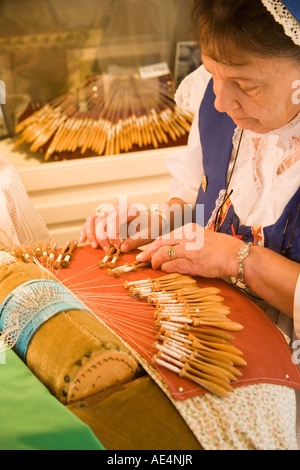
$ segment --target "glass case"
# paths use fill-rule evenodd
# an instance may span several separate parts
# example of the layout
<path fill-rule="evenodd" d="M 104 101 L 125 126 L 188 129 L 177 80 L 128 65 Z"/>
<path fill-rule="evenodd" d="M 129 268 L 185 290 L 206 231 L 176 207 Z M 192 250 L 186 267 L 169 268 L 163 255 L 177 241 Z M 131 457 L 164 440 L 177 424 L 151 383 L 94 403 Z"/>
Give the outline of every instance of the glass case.
<path fill-rule="evenodd" d="M 190 16 L 191 0 L 87 0 L 83 2 L 79 0 L 0 0 L 0 78 L 6 85 L 8 114 L 14 126 L 28 105 L 39 107 L 43 103 L 79 87 L 87 77 L 99 74 L 109 74 L 121 70 L 130 72 L 138 68 L 155 64 L 167 64 L 176 86 L 191 70 L 199 65 L 200 61 L 199 51 L 193 45 L 189 26 Z"/>
<path fill-rule="evenodd" d="M 174 96 L 175 89 L 183 78 L 200 65 L 200 54 L 193 40 L 190 28 L 190 13 L 192 0 L 84 0 L 0 0 L 0 79 L 6 85 L 6 115 L 13 128 L 27 117 L 35 115 L 45 104 L 71 93 L 76 101 L 76 112 L 83 113 L 91 112 L 90 103 L 82 99 L 83 83 L 97 93 L 93 80 L 105 77 L 105 87 L 113 97 L 111 82 L 122 75 L 138 77 L 155 83 L 154 89 L 168 88 L 169 99 Z M 18 170 L 28 194 L 47 225 L 52 236 L 58 240 L 77 236 L 84 219 L 101 202 L 113 202 L 118 194 L 127 194 L 130 201 L 147 204 L 163 202 L 168 198 L 169 175 L 165 165 L 165 157 L 176 145 L 176 150 L 187 143 L 188 131 L 182 137 L 161 142 L 157 147 L 151 142 L 141 147 L 135 144 L 131 149 L 120 149 L 120 142 L 116 143 L 116 137 L 111 151 L 103 153 L 100 159 L 98 153 L 89 149 L 83 154 L 80 149 L 52 155 L 47 161 L 45 156 L 52 139 L 44 146 L 36 148 L 25 142 L 16 145 L 21 134 L 0 141 L 0 154 Z M 149 117 L 148 135 L 158 132 L 154 127 L 153 112 Z M 165 129 L 160 122 L 161 132 Z"/>

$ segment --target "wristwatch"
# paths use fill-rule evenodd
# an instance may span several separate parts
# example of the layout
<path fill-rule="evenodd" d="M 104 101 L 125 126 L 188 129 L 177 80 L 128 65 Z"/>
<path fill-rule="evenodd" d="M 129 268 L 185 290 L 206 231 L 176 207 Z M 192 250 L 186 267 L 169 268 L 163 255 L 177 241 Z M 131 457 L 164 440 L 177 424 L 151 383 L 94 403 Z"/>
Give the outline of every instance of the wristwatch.
<path fill-rule="evenodd" d="M 244 279 L 244 261 L 247 257 L 249 254 L 251 246 L 253 246 L 253 243 L 247 243 L 239 248 L 237 251 L 238 259 L 239 257 L 238 266 L 238 272 L 237 283 L 241 284 L 246 288 L 247 286 Z"/>

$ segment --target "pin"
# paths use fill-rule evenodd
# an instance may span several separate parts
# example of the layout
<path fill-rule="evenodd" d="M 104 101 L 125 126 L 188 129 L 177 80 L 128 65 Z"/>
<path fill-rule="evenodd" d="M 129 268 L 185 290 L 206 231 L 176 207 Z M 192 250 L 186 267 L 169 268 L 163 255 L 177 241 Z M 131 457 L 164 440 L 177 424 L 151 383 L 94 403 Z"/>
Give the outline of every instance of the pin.
<path fill-rule="evenodd" d="M 204 175 L 202 181 L 202 188 L 204 192 L 205 193 L 206 193 L 207 187 L 208 182 L 207 177 L 208 176 Z"/>

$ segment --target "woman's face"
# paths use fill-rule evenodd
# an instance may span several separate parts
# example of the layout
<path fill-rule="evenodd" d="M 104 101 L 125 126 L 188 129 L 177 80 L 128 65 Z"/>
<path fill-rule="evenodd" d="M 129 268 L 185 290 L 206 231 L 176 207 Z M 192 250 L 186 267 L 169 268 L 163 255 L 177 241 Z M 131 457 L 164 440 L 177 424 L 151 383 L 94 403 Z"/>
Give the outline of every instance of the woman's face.
<path fill-rule="evenodd" d="M 293 119 L 300 111 L 300 95 L 294 87 L 300 84 L 300 65 L 289 59 L 264 57 L 255 55 L 245 54 L 243 58 L 243 65 L 225 65 L 202 54 L 203 65 L 212 74 L 216 98 L 215 107 L 218 111 L 227 113 L 239 127 L 258 133 L 266 133 L 274 129 L 281 128 Z"/>

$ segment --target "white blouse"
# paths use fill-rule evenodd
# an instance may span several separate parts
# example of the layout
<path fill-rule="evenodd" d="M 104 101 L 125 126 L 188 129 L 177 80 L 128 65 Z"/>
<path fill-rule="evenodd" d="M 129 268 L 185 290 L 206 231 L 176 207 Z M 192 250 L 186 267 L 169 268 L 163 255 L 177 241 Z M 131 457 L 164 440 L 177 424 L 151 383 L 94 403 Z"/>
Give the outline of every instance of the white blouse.
<path fill-rule="evenodd" d="M 300 186 L 300 114 L 284 127 L 265 134 L 258 134 L 248 130 L 244 131 L 236 166 L 232 178 L 230 187 L 233 191 L 231 198 L 236 213 L 242 224 L 253 226 L 257 225 L 266 226 L 272 224 L 279 218 L 287 203 Z M 167 157 L 167 167 L 173 177 L 170 189 L 170 197 L 177 197 L 183 199 L 186 203 L 195 204 L 199 187 L 203 179 L 202 152 L 198 127 L 198 111 L 208 83 L 211 77 L 202 64 L 195 72 L 185 78 L 177 90 L 175 98 L 178 105 L 188 109 L 195 113 L 187 148 Z M 241 130 L 237 126 L 233 138 L 233 151 L 228 173 L 230 174 Z"/>

